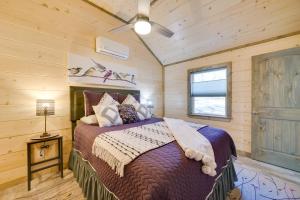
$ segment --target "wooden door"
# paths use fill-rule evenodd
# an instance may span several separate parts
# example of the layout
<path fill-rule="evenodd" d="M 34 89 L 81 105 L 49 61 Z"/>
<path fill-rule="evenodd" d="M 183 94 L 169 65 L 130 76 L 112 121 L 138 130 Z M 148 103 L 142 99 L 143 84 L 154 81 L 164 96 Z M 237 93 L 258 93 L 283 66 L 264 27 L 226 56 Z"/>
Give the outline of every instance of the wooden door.
<path fill-rule="evenodd" d="M 252 58 L 253 63 L 252 72 L 252 157 L 257 160 L 298 171 L 300 171 L 300 48 L 290 49 L 256 56 Z"/>

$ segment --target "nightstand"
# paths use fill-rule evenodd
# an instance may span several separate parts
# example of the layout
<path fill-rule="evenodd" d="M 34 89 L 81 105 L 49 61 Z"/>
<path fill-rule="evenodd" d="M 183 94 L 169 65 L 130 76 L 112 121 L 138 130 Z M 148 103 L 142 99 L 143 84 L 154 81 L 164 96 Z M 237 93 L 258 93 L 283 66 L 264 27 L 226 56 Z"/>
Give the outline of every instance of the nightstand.
<path fill-rule="evenodd" d="M 47 169 L 53 167 L 58 166 L 58 168 L 60 172 L 61 178 L 63 178 L 63 137 L 61 136 L 54 136 L 56 137 L 52 137 L 35 140 L 31 140 L 27 142 L 27 165 L 28 185 L 28 191 L 29 189 L 30 191 L 31 187 L 32 174 L 39 171 Z M 49 141 L 57 141 L 58 155 L 54 157 L 50 158 L 37 162 L 32 162 L 32 146 L 35 144 L 43 143 L 40 148 L 48 148 L 47 142 L 51 142 Z M 42 165 L 41 168 L 37 166 Z M 50 164 L 46 165 L 48 164 L 46 163 L 52 163 Z M 54 161 L 57 160 L 57 162 Z"/>

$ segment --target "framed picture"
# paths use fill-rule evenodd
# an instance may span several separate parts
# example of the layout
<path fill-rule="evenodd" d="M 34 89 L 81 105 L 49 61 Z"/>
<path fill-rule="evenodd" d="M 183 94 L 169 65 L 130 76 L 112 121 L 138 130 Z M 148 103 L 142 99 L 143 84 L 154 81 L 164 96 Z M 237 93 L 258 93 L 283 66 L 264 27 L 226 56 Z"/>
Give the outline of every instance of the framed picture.
<path fill-rule="evenodd" d="M 135 70 L 125 66 L 121 66 L 114 63 L 113 65 L 109 63 L 102 61 L 102 62 L 93 58 L 84 57 L 76 54 L 68 53 L 68 77 L 70 82 L 75 82 L 80 83 L 100 85 L 109 85 L 125 87 L 136 87 L 136 74 Z"/>

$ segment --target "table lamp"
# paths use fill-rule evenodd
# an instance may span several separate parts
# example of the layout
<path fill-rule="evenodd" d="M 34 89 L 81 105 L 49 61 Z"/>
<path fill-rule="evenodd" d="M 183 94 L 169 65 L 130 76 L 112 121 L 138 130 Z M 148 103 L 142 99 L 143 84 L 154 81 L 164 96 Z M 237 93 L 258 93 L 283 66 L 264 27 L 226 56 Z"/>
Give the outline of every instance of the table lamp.
<path fill-rule="evenodd" d="M 153 107 L 154 109 L 153 102 L 151 100 L 147 100 L 147 105 L 146 103 L 148 110 L 149 108 L 149 110 L 152 116 L 153 113 L 152 112 Z"/>
<path fill-rule="evenodd" d="M 46 124 L 47 116 L 56 114 L 55 113 L 55 101 L 51 99 L 37 99 L 36 104 L 36 116 L 44 116 L 45 120 L 45 124 L 44 133 L 39 137 L 42 138 L 49 137 L 50 135 L 51 134 L 47 133 L 47 128 Z"/>

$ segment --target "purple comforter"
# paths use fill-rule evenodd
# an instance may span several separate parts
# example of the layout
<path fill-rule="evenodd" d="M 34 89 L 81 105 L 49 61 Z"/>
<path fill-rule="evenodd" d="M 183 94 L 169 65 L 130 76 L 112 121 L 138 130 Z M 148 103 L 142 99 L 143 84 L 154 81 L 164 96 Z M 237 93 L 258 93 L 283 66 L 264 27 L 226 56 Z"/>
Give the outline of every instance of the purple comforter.
<path fill-rule="evenodd" d="M 104 132 L 123 129 L 157 122 L 163 119 L 154 118 L 137 123 L 118 126 L 101 128 L 96 125 L 87 125 L 83 123 L 78 123 L 75 132 L 75 149 L 81 152 L 84 159 L 88 160 L 96 171 L 103 184 L 120 199 L 124 200 L 137 199 L 139 200 L 144 199 L 158 199 L 162 200 L 173 199 L 198 200 L 204 199 L 212 189 L 216 177 L 211 177 L 202 173 L 200 163 L 186 158 L 181 148 L 175 141 L 159 148 L 150 151 L 140 156 L 125 167 L 124 177 L 120 178 L 106 163 L 92 154 L 92 145 L 96 136 Z M 222 130 L 210 127 L 205 127 L 198 130 L 203 135 L 210 141 L 214 150 L 217 166 L 217 174 L 221 173 L 222 167 L 226 165 L 231 155 L 236 156 L 235 146 L 229 134 Z"/>

